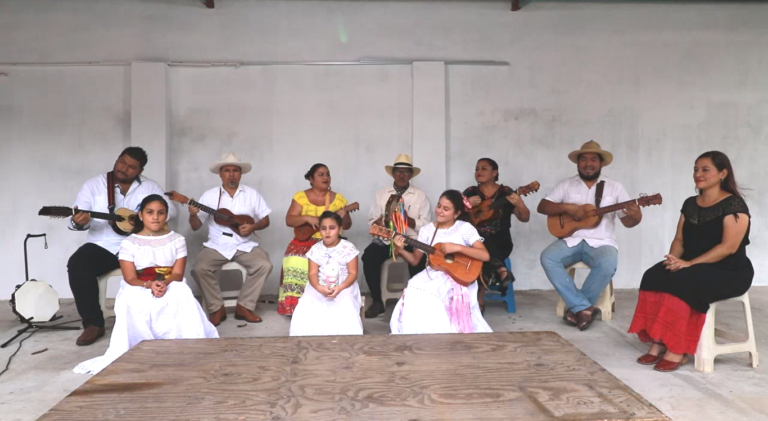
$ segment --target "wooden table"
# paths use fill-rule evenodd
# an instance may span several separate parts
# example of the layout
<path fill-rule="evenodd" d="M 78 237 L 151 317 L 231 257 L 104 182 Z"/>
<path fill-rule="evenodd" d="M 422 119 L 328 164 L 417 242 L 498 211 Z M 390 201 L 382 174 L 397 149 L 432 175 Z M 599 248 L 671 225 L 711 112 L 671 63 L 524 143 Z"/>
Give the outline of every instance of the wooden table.
<path fill-rule="evenodd" d="M 512 333 L 399 336 L 370 335 L 354 337 L 268 338 L 234 338 L 203 340 L 172 340 L 143 342 L 77 389 L 43 416 L 41 420 L 141 419 L 146 420 L 418 420 L 455 419 L 508 420 L 669 420 L 660 411 L 554 332 L 518 332 Z"/>

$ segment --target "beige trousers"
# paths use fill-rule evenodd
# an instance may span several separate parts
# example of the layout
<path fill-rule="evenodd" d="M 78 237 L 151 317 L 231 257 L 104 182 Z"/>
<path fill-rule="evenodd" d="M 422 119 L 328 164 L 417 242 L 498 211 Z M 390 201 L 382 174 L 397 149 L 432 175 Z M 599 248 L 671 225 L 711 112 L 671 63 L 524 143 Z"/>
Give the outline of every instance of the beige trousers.
<path fill-rule="evenodd" d="M 242 286 L 236 303 L 254 312 L 263 286 L 273 268 L 267 253 L 259 247 L 255 247 L 249 252 L 237 251 L 231 260 L 245 267 L 248 275 Z M 194 264 L 191 273 L 201 290 L 207 304 L 207 313 L 212 313 L 220 309 L 223 304 L 219 282 L 214 273 L 230 261 L 213 248 L 203 247 Z"/>

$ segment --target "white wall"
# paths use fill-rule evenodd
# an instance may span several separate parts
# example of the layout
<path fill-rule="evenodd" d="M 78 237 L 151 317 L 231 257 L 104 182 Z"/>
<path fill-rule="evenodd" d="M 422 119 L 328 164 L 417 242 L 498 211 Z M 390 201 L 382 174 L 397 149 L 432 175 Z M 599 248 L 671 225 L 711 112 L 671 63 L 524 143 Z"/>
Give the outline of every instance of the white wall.
<path fill-rule="evenodd" d="M 661 192 L 666 204 L 645 211 L 644 224 L 632 230 L 618 229 L 621 252 L 617 287 L 635 287 L 643 270 L 659 259 L 668 247 L 682 201 L 694 191 L 689 175 L 696 154 L 717 147 L 732 156 L 740 182 L 753 189 L 748 199 L 754 218 L 750 255 L 756 268 L 756 284 L 767 284 L 763 215 L 768 205 L 762 181 L 762 158 L 768 150 L 768 4 L 535 3 L 516 13 L 508 12 L 508 2 L 331 2 L 221 0 L 212 12 L 191 0 L 128 1 L 66 0 L 7 0 L 0 3 L 0 62 L 145 61 L 254 61 L 355 60 L 365 57 L 505 60 L 510 67 L 447 66 L 446 117 L 447 185 L 461 189 L 471 184 L 475 159 L 488 155 L 500 161 L 503 182 L 515 185 L 540 180 L 544 191 L 526 200 L 531 208 L 557 180 L 575 173 L 565 154 L 591 138 L 613 151 L 617 160 L 604 172 L 623 182 L 631 194 Z M 380 167 L 412 142 L 412 79 L 408 65 L 388 67 L 284 67 L 221 69 L 173 68 L 169 70 L 170 129 L 169 178 L 173 187 L 196 195 L 217 181 L 204 167 L 219 153 L 233 148 L 265 170 L 246 175 L 243 181 L 264 191 L 275 212 L 273 226 L 261 236 L 276 265 L 290 235 L 280 222 L 291 194 L 305 186 L 301 176 L 313 161 L 328 161 L 336 188 L 353 200 L 369 203 L 371 192 L 388 181 Z M 0 284 L 0 298 L 7 297 L 23 276 L 21 241 L 27 232 L 48 231 L 52 249 L 31 253 L 32 275 L 52 282 L 62 296 L 67 296 L 65 263 L 82 236 L 36 216 L 38 207 L 51 201 L 69 204 L 83 180 L 110 167 L 116 153 L 130 141 L 130 72 L 124 67 L 76 68 L 0 68 L 10 76 L 0 78 L 0 165 L 22 181 L 1 183 L 3 197 L 26 197 L 32 184 L 43 191 L 27 199 L 16 199 L 2 210 L 0 261 L 8 275 Z M 515 271 L 521 288 L 549 288 L 538 262 L 538 253 L 551 240 L 537 214 L 528 225 L 513 224 Z M 293 147 L 316 146 L 315 157 L 290 158 Z M 354 148 L 348 157 L 333 157 L 332 148 Z M 351 235 L 360 248 L 367 244 L 363 231 Z M 200 233 L 189 236 L 191 247 L 199 247 Z M 86 159 L 70 151 L 79 147 L 88 151 Z M 274 276 L 265 292 L 275 292 Z M 355 215 L 358 230 L 364 217 Z"/>

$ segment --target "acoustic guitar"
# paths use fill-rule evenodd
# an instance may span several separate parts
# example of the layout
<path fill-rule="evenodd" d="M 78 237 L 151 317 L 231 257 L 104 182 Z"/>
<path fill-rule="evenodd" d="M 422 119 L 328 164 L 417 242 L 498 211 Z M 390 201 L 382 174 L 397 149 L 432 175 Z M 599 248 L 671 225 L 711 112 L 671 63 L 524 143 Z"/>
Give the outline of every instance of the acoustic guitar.
<path fill-rule="evenodd" d="M 73 216 L 80 213 L 86 213 L 90 214 L 91 218 L 110 221 L 110 225 L 115 233 L 124 236 L 130 235 L 134 227 L 134 221 L 136 217 L 136 213 L 126 208 L 117 208 L 113 214 L 81 209 L 75 209 L 63 206 L 45 206 L 39 211 L 38 215 L 54 218 L 65 218 Z"/>
<path fill-rule="evenodd" d="M 495 199 L 488 199 L 484 200 L 478 205 L 472 208 L 469 213 L 470 221 L 474 227 L 485 221 L 492 218 L 494 214 L 494 210 L 508 203 L 506 195 Z M 526 196 L 539 190 L 540 184 L 536 181 L 535 181 L 527 185 L 519 187 L 515 192 L 520 196 Z"/>
<path fill-rule="evenodd" d="M 444 272 L 450 276 L 458 283 L 464 286 L 468 286 L 477 280 L 481 273 L 483 262 L 469 257 L 460 253 L 454 253 L 444 254 L 441 250 L 442 243 L 438 243 L 432 246 L 418 241 L 412 238 L 405 237 L 405 243 L 424 252 L 429 256 L 428 261 L 429 265 L 434 269 Z M 385 228 L 374 224 L 370 228 L 369 233 L 373 235 L 392 240 L 396 234 L 394 231 Z"/>
<path fill-rule="evenodd" d="M 548 228 L 551 234 L 558 238 L 563 238 L 568 237 L 580 229 L 589 229 L 597 227 L 600 223 L 604 214 L 626 209 L 627 205 L 631 203 L 636 203 L 642 207 L 662 204 L 662 198 L 660 194 L 655 194 L 651 196 L 641 196 L 637 199 L 619 203 L 601 208 L 597 208 L 592 204 L 581 205 L 586 211 L 586 215 L 583 220 L 578 221 L 574 220 L 569 214 L 563 214 L 548 216 L 547 221 Z"/>
<path fill-rule="evenodd" d="M 310 224 L 304 224 L 294 228 L 294 235 L 297 240 L 302 241 L 306 241 L 310 239 L 315 233 L 319 232 L 319 226 L 317 229 Z M 346 212 L 353 212 L 359 210 L 359 204 L 356 202 L 348 205 L 342 209 Z"/>
<path fill-rule="evenodd" d="M 175 191 L 165 193 L 170 199 L 185 205 L 189 205 L 197 208 L 206 213 L 213 216 L 216 223 L 231 228 L 233 231 L 238 232 L 239 227 L 244 224 L 254 224 L 255 220 L 250 215 L 237 215 L 225 208 L 213 209 L 187 197 Z"/>

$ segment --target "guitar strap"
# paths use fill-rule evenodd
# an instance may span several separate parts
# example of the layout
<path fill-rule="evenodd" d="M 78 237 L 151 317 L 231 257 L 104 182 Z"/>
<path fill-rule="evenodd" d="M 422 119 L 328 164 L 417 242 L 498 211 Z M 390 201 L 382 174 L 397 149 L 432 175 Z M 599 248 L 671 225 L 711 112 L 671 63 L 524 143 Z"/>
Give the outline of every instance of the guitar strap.
<path fill-rule="evenodd" d="M 114 214 L 115 207 L 114 186 L 113 171 L 107 172 L 106 182 L 107 186 L 108 204 L 108 213 Z"/>
<path fill-rule="evenodd" d="M 596 187 L 595 202 L 596 207 L 599 208 L 602 200 L 605 182 L 604 180 L 598 183 Z"/>

